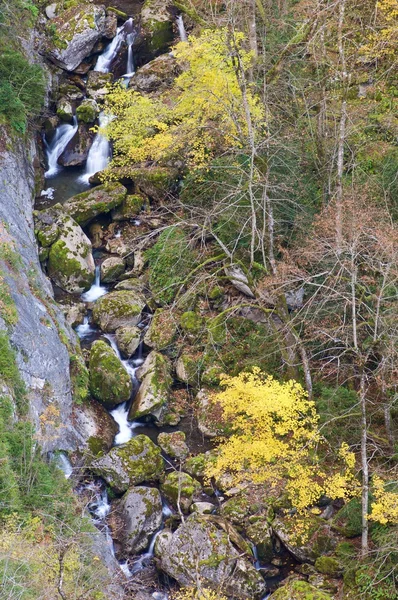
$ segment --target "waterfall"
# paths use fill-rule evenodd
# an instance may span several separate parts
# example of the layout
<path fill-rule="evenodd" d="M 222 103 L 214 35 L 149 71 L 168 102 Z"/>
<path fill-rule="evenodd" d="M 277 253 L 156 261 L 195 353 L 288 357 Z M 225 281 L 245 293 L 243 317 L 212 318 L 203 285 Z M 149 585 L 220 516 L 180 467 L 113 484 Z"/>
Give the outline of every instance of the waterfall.
<path fill-rule="evenodd" d="M 58 160 L 69 142 L 73 137 L 77 131 L 78 126 L 76 117 L 74 115 L 73 120 L 73 124 L 63 124 L 57 127 L 54 137 L 49 145 L 44 137 L 44 143 L 47 156 L 48 166 L 48 170 L 44 173 L 45 178 L 49 178 L 55 176 L 59 171 L 61 167 L 58 164 Z"/>
<path fill-rule="evenodd" d="M 94 70 L 106 73 L 110 72 L 111 65 L 119 50 L 121 45 L 125 38 L 124 29 L 124 24 L 123 26 L 118 27 L 116 35 L 113 39 L 111 43 L 107 46 L 103 53 L 98 57 Z"/>
<path fill-rule="evenodd" d="M 97 133 L 95 137 L 87 158 L 85 173 L 78 180 L 85 183 L 89 183 L 89 179 L 98 172 L 106 168 L 108 164 L 110 156 L 110 144 L 108 139 L 100 133 Z M 112 117 L 101 112 L 99 116 L 99 126 L 102 127 L 106 126 L 110 121 Z"/>
<path fill-rule="evenodd" d="M 81 296 L 82 300 L 86 302 L 93 302 L 108 293 L 106 287 L 100 285 L 100 266 L 96 266 L 95 273 L 95 280 L 93 284 L 90 289 Z M 86 325 L 87 329 L 83 329 L 82 325 L 77 328 L 78 334 L 81 338 L 90 333 L 90 327 L 87 320 L 83 325 Z M 79 332 L 79 328 L 81 328 L 80 331 L 84 335 L 80 336 Z"/>
<path fill-rule="evenodd" d="M 184 24 L 183 17 L 184 16 L 180 15 L 177 18 L 177 22 L 179 34 L 181 41 L 184 42 L 188 41 L 188 39 Z"/>
<path fill-rule="evenodd" d="M 64 453 L 60 453 L 55 456 L 54 460 L 58 468 L 62 470 L 64 474 L 66 479 L 70 478 L 73 472 L 73 468 L 71 463 L 68 458 Z"/>

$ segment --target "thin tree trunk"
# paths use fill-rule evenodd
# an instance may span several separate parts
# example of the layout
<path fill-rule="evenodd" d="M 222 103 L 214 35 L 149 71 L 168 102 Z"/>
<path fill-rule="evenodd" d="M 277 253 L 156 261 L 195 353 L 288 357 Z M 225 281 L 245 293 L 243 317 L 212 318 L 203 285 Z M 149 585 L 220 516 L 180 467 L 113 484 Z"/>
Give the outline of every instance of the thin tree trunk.
<path fill-rule="evenodd" d="M 362 479 L 362 529 L 361 552 L 362 556 L 366 556 L 368 552 L 368 530 L 369 492 L 369 473 L 367 451 L 367 423 L 366 400 L 366 389 L 365 374 L 363 371 L 361 375 L 360 386 L 361 423 L 361 457 Z"/>
<path fill-rule="evenodd" d="M 339 20 L 338 31 L 338 45 L 342 85 L 342 97 L 337 154 L 337 171 L 336 194 L 336 221 L 335 225 L 336 231 L 336 243 L 338 256 L 342 251 L 342 212 L 343 190 L 344 154 L 344 149 L 346 134 L 347 106 L 346 99 L 346 82 L 347 76 L 345 55 L 343 39 L 343 30 L 345 10 L 346 0 L 340 0 Z"/>

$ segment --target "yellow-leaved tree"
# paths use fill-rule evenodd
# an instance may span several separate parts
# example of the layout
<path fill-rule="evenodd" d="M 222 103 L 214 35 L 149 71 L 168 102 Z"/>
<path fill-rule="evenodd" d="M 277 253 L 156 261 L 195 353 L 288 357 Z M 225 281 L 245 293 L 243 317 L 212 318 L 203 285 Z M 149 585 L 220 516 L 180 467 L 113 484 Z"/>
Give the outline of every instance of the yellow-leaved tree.
<path fill-rule="evenodd" d="M 292 506 L 299 512 L 312 505 L 324 494 L 332 498 L 350 498 L 358 489 L 354 475 L 355 457 L 346 444 L 342 445 L 327 469 L 321 463 L 318 450 L 323 441 L 318 426 L 318 417 L 315 405 L 299 383 L 293 380 L 283 383 L 263 374 L 257 367 L 250 372 L 244 372 L 235 377 L 223 377 L 222 382 L 224 389 L 212 399 L 220 405 L 226 420 L 232 428 L 232 434 L 221 440 L 215 462 L 207 467 L 207 476 L 217 478 L 228 472 L 232 475 L 235 484 L 249 481 L 255 484 L 266 484 L 270 495 L 286 493 Z"/>
<path fill-rule="evenodd" d="M 242 89 L 239 73 L 251 66 L 252 54 L 243 48 L 244 35 L 238 32 L 233 34 L 226 29 L 205 30 L 197 37 L 191 36 L 188 42 L 181 42 L 173 48 L 173 54 L 181 70 L 171 89 L 159 97 L 148 97 L 119 85 L 114 86 L 106 97 L 106 111 L 114 117 L 103 131 L 113 142 L 114 154 L 107 176 L 112 178 L 112 170 L 147 161 L 154 161 L 158 164 L 168 164 L 170 160 L 177 159 L 192 168 L 205 166 L 211 159 L 227 150 L 244 147 L 251 127 L 259 131 L 263 128 L 264 112 L 262 105 L 249 88 Z M 247 109 L 250 113 L 249 127 Z"/>
<path fill-rule="evenodd" d="M 370 520 L 376 521 L 384 525 L 389 524 L 398 524 L 398 486 L 397 482 L 393 482 L 387 483 L 376 474 L 373 478 L 373 487 L 374 499 L 369 517 Z"/>

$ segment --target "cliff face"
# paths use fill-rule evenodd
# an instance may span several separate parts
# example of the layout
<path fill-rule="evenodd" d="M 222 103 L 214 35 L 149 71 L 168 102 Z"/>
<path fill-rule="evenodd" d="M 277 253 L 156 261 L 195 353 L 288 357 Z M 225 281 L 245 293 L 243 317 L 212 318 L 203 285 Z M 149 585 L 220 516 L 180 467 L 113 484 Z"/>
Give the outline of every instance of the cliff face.
<path fill-rule="evenodd" d="M 11 320 L 0 309 L 0 330 L 7 330 L 10 342 L 16 353 L 19 370 L 26 384 L 30 415 L 40 435 L 40 441 L 44 450 L 75 448 L 81 438 L 72 425 L 72 399 L 69 369 L 69 353 L 60 336 L 74 348 L 75 342 L 74 335 L 65 323 L 64 317 L 53 300 L 52 288 L 41 270 L 34 233 L 33 216 L 33 201 L 34 173 L 32 165 L 36 151 L 33 143 L 16 142 L 3 138 L 3 148 L 0 155 L 0 270 L 3 292 L 7 294 L 13 315 Z"/>

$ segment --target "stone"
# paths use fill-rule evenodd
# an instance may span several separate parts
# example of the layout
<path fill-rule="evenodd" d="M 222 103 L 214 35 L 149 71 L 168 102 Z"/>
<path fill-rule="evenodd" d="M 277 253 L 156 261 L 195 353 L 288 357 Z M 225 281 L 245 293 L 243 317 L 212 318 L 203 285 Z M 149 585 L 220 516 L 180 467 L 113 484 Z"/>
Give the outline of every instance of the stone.
<path fill-rule="evenodd" d="M 91 347 L 89 364 L 90 382 L 90 391 L 95 398 L 105 405 L 111 407 L 126 401 L 130 398 L 132 391 L 132 382 L 130 376 L 121 362 L 111 347 L 105 342 L 101 340 L 96 340 Z"/>
<path fill-rule="evenodd" d="M 308 515 L 306 519 L 306 532 L 302 536 L 298 535 L 294 528 L 294 523 L 287 517 L 282 520 L 279 516 L 272 523 L 272 529 L 276 535 L 292 555 L 300 562 L 307 562 L 314 564 L 317 558 L 333 550 L 336 545 L 336 541 L 333 535 L 330 524 L 322 519 L 312 515 Z"/>
<path fill-rule="evenodd" d="M 89 236 L 91 240 L 93 249 L 98 249 L 102 247 L 103 246 L 103 242 L 105 235 L 104 231 L 100 223 L 92 223 L 89 227 Z"/>
<path fill-rule="evenodd" d="M 184 354 L 178 358 L 175 367 L 177 378 L 181 381 L 190 385 L 195 386 L 199 386 L 200 383 L 201 367 L 197 357 L 196 358 L 188 354 Z"/>
<path fill-rule="evenodd" d="M 101 277 L 101 283 L 111 283 L 117 281 L 124 272 L 126 267 L 125 263 L 123 259 L 119 257 L 109 257 L 102 262 L 100 267 Z"/>
<path fill-rule="evenodd" d="M 167 475 L 164 481 L 161 485 L 161 491 L 170 502 L 178 509 L 180 507 L 183 513 L 188 513 L 190 507 L 193 501 L 193 496 L 200 491 L 201 487 L 199 482 L 186 473 L 177 471 L 173 471 Z"/>
<path fill-rule="evenodd" d="M 95 100 L 91 99 L 86 99 L 78 106 L 76 110 L 76 114 L 78 121 L 84 123 L 89 124 L 94 123 L 99 113 L 99 109 L 98 105 Z"/>
<path fill-rule="evenodd" d="M 239 552 L 231 544 L 226 533 L 220 530 L 213 524 L 205 520 L 199 515 L 193 514 L 180 525 L 171 538 L 162 540 L 162 553 L 159 557 L 161 569 L 176 580 L 182 586 L 193 586 L 199 577 L 203 586 L 207 586 L 232 595 L 235 598 L 258 600 L 264 596 L 266 585 L 259 572 L 251 565 L 249 561 L 239 556 Z"/>
<path fill-rule="evenodd" d="M 113 210 L 111 214 L 112 220 L 118 222 L 125 221 L 133 219 L 141 212 L 142 208 L 148 204 L 147 199 L 143 195 L 137 194 L 132 195 L 128 195 L 125 199 L 120 206 Z"/>
<path fill-rule="evenodd" d="M 109 451 L 112 447 L 115 436 L 118 432 L 118 426 L 112 417 L 104 407 L 97 401 L 92 399 L 79 405 L 74 404 L 74 420 L 75 426 L 85 440 L 89 451 L 92 456 L 97 456 Z"/>
<path fill-rule="evenodd" d="M 171 531 L 167 529 L 162 530 L 156 538 L 154 549 L 154 553 L 156 557 L 161 558 L 167 549 L 167 547 L 171 541 L 173 535 Z"/>
<path fill-rule="evenodd" d="M 190 512 L 195 513 L 197 513 L 201 515 L 206 514 L 211 514 L 215 511 L 215 507 L 212 503 L 208 502 L 195 502 L 191 505 L 190 510 Z"/>
<path fill-rule="evenodd" d="M 135 326 L 141 321 L 141 314 L 145 304 L 144 298 L 139 294 L 133 291 L 127 291 L 119 290 L 110 293 L 104 296 L 97 301 L 93 309 L 93 320 L 95 324 L 99 325 L 103 332 L 114 333 L 118 328 L 128 326 Z"/>
<path fill-rule="evenodd" d="M 180 431 L 176 431 L 171 433 L 160 433 L 157 440 L 158 445 L 162 448 L 162 450 L 172 458 L 177 459 L 181 461 L 185 460 L 189 454 L 189 449 L 185 441 L 186 437 L 184 432 Z"/>
<path fill-rule="evenodd" d="M 86 161 L 92 144 L 93 138 L 92 134 L 88 131 L 87 127 L 84 123 L 80 123 L 76 132 L 65 148 L 58 160 L 58 163 L 67 167 L 83 165 Z"/>
<path fill-rule="evenodd" d="M 248 278 L 242 269 L 242 268 L 236 265 L 225 266 L 225 273 L 234 287 L 239 291 L 250 298 L 254 298 L 255 296 L 250 287 Z"/>
<path fill-rule="evenodd" d="M 69 215 L 65 214 L 60 205 L 56 205 L 47 211 L 43 211 L 42 218 L 49 217 L 57 226 L 60 233 L 57 239 L 51 246 L 49 254 L 47 270 L 49 276 L 56 285 L 67 292 L 75 294 L 80 294 L 90 288 L 94 280 L 95 274 L 95 266 L 92 254 L 91 242 L 80 227 Z"/>
<path fill-rule="evenodd" d="M 131 357 L 137 349 L 140 343 L 141 335 L 141 331 L 138 327 L 132 326 L 128 326 L 124 327 L 121 327 L 116 330 L 116 337 L 117 345 L 121 354 L 126 358 Z"/>
<path fill-rule="evenodd" d="M 145 334 L 144 343 L 148 346 L 158 351 L 166 350 L 171 347 L 176 338 L 177 332 L 177 325 L 174 313 L 167 309 L 157 309 L 152 317 L 151 322 Z"/>
<path fill-rule="evenodd" d="M 130 81 L 129 86 L 135 90 L 142 93 L 161 92 L 171 86 L 175 78 L 179 75 L 180 71 L 177 61 L 171 54 L 165 54 L 158 57 L 152 61 L 139 68 Z"/>
<path fill-rule="evenodd" d="M 139 293 L 143 292 L 145 287 L 142 281 L 138 279 L 130 276 L 127 280 L 122 278 L 129 275 L 129 273 L 125 273 L 121 279 L 123 280 L 119 282 L 115 286 L 114 290 L 125 290 L 134 291 Z"/>
<path fill-rule="evenodd" d="M 200 315 L 193 311 L 186 311 L 181 315 L 180 320 L 180 326 L 185 333 L 190 336 L 195 336 L 199 335 L 203 327 L 203 319 Z"/>
<path fill-rule="evenodd" d="M 114 182 L 101 185 L 82 193 L 75 195 L 64 204 L 64 208 L 80 225 L 85 226 L 96 217 L 101 214 L 107 213 L 117 206 L 122 203 L 126 196 L 127 192 L 126 188 L 118 182 Z"/>
<path fill-rule="evenodd" d="M 56 2 L 53 2 L 45 7 L 45 13 L 48 19 L 50 19 L 50 20 L 55 18 L 57 14 L 57 10 L 58 6 Z"/>
<path fill-rule="evenodd" d="M 265 519 L 261 519 L 249 525 L 245 530 L 247 538 L 256 546 L 259 559 L 263 562 L 270 563 L 274 554 L 272 536 L 272 532 L 268 523 Z"/>
<path fill-rule="evenodd" d="M 84 318 L 86 311 L 86 304 L 79 302 L 81 303 L 76 303 L 69 305 L 61 306 L 65 316 L 66 321 L 71 327 L 75 327 L 83 323 Z"/>
<path fill-rule="evenodd" d="M 333 600 L 332 596 L 318 589 L 305 581 L 292 578 L 289 581 L 280 587 L 270 596 L 269 600 Z"/>
<path fill-rule="evenodd" d="M 113 39 L 115 36 L 117 32 L 117 15 L 114 13 L 110 12 L 110 14 L 107 10 L 107 18 L 106 16 L 103 32 L 103 36 L 107 38 L 108 39 Z"/>
<path fill-rule="evenodd" d="M 162 502 L 160 494 L 156 488 L 152 488 L 137 486 L 127 491 L 118 504 L 117 503 L 116 514 L 122 525 L 116 534 L 117 539 L 121 542 L 124 554 L 136 554 L 145 550 L 148 546 L 151 537 L 160 527 L 162 523 Z"/>
<path fill-rule="evenodd" d="M 104 34 L 106 27 L 106 16 L 104 6 L 86 3 L 82 4 L 81 3 L 62 12 L 50 21 L 52 25 L 47 28 L 47 40 L 43 49 L 44 53 L 54 64 L 67 71 L 74 71 L 83 60 L 90 55 L 95 45 Z"/>
<path fill-rule="evenodd" d="M 61 84 L 58 91 L 59 98 L 66 98 L 70 102 L 75 102 L 84 99 L 84 94 L 81 88 L 69 80 Z"/>
<path fill-rule="evenodd" d="M 139 434 L 122 446 L 112 448 L 108 454 L 93 461 L 90 466 L 91 471 L 105 480 L 116 493 L 122 493 L 127 491 L 129 487 L 143 483 L 157 481 L 163 473 L 163 462 L 160 449 L 147 436 Z"/>
<path fill-rule="evenodd" d="M 145 36 L 148 52 L 156 55 L 165 52 L 168 48 L 173 39 L 173 26 L 171 13 L 167 10 L 168 4 L 162 0 L 145 0 L 144 4 L 141 11 L 141 25 Z"/>
<path fill-rule="evenodd" d="M 338 577 L 342 575 L 344 570 L 342 566 L 339 561 L 335 558 L 330 556 L 321 556 L 316 559 L 315 564 L 315 569 L 320 573 L 334 577 Z"/>
<path fill-rule="evenodd" d="M 208 452 L 195 455 L 186 460 L 184 464 L 184 471 L 185 471 L 195 478 L 201 477 L 201 478 L 205 476 L 205 472 L 209 461 L 212 459 L 211 454 Z"/>
<path fill-rule="evenodd" d="M 142 381 L 129 412 L 129 419 L 132 420 L 145 416 L 151 416 L 160 422 L 169 397 L 170 389 L 172 384 L 171 369 L 170 361 L 164 356 L 159 353 L 152 351 L 148 356 L 144 363 L 137 372 L 137 377 Z"/>
<path fill-rule="evenodd" d="M 245 519 L 249 516 L 251 507 L 250 501 L 248 499 L 245 495 L 238 495 L 237 497 L 231 498 L 223 503 L 220 510 L 221 514 L 227 518 L 232 523 L 236 525 L 242 525 Z"/>
<path fill-rule="evenodd" d="M 62 121 L 70 124 L 73 120 L 73 108 L 69 100 L 62 98 L 57 105 L 56 113 L 58 118 Z"/>
<path fill-rule="evenodd" d="M 198 428 L 204 436 L 208 438 L 212 438 L 216 437 L 219 433 L 218 427 L 211 410 L 211 404 L 208 393 L 205 389 L 201 389 L 197 394 L 195 400 L 197 407 L 196 417 L 197 417 Z"/>
<path fill-rule="evenodd" d="M 87 96 L 92 99 L 96 100 L 100 100 L 104 98 L 108 92 L 107 86 L 113 82 L 113 77 L 112 73 L 104 73 L 97 71 L 90 71 L 88 75 L 86 87 L 87 91 Z"/>
<path fill-rule="evenodd" d="M 334 530 L 348 538 L 353 538 L 361 535 L 362 530 L 361 509 L 361 503 L 359 499 L 354 498 L 348 502 L 340 509 L 332 520 L 332 526 Z"/>

